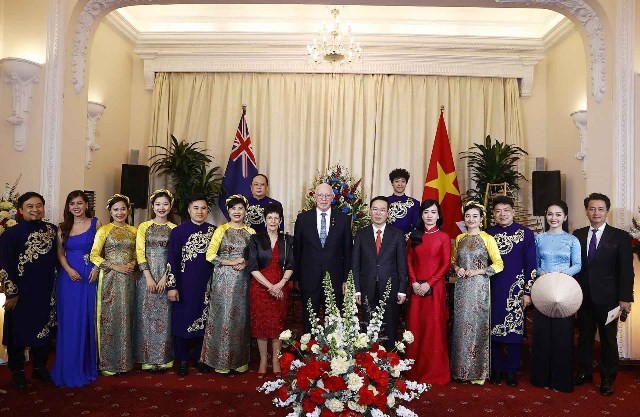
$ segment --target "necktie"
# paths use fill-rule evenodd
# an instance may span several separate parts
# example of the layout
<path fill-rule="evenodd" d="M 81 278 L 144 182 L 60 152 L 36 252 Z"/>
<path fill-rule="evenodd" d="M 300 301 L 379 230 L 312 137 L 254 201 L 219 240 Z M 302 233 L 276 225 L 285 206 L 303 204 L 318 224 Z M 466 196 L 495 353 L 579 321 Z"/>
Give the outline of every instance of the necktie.
<path fill-rule="evenodd" d="M 381 244 L 381 236 L 382 232 L 381 230 L 377 230 L 376 234 L 377 234 L 375 242 L 377 256 L 378 255 L 380 254 Z"/>
<path fill-rule="evenodd" d="M 322 247 L 324 247 L 327 235 L 326 222 L 326 213 L 321 213 L 320 237 L 320 239 Z"/>
<path fill-rule="evenodd" d="M 595 256 L 596 251 L 597 247 L 597 233 L 598 229 L 592 229 L 592 236 L 589 243 L 588 254 L 588 261 L 591 262 Z"/>

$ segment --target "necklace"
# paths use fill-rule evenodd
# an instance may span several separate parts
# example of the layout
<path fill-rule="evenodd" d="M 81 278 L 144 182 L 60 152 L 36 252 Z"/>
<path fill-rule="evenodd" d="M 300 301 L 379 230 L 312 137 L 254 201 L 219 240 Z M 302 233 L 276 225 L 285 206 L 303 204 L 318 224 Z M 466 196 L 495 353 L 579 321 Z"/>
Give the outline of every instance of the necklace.
<path fill-rule="evenodd" d="M 84 219 L 79 221 L 75 220 L 74 219 L 74 224 L 79 224 L 84 223 L 87 219 L 88 218 L 84 218 Z"/>
<path fill-rule="evenodd" d="M 423 232 L 426 234 L 431 234 L 435 233 L 439 231 L 439 230 L 437 227 L 435 228 L 434 229 L 430 231 L 426 230 Z"/>

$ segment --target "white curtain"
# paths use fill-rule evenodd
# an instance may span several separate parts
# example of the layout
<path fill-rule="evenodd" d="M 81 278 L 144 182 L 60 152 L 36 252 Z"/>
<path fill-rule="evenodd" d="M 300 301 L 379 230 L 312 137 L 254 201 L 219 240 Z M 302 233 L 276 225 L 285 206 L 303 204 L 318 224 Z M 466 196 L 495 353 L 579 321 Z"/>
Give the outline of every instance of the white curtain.
<path fill-rule="evenodd" d="M 302 209 L 303 198 L 318 170 L 323 171 L 329 166 L 339 162 L 348 168 L 354 178 L 363 178 L 365 198 L 392 194 L 387 174 L 396 167 L 408 168 L 412 176 L 406 193 L 420 199 L 436 130 L 441 104 L 445 107 L 445 119 L 462 193 L 466 191 L 469 181 L 465 160 L 459 160 L 459 153 L 482 141 L 489 134 L 495 139 L 520 146 L 524 143 L 517 79 L 424 76 L 340 74 L 209 73 L 158 73 L 156 78 L 153 96 L 150 145 L 167 145 L 170 134 L 188 142 L 201 141 L 224 172 L 244 103 L 247 105 L 247 121 L 260 172 L 270 177 L 269 195 L 283 203 L 287 230 L 292 232 L 295 216 Z"/>

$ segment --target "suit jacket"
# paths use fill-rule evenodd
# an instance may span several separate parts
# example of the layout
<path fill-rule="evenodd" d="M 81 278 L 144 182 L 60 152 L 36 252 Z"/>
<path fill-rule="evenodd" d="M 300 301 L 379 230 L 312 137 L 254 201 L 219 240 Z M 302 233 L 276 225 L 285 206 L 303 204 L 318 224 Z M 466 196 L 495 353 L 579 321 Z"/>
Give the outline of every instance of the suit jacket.
<path fill-rule="evenodd" d="M 378 285 L 380 297 L 384 292 L 388 281 L 391 280 L 392 286 L 389 300 L 393 300 L 398 292 L 406 293 L 408 277 L 406 255 L 406 244 L 403 233 L 400 229 L 388 224 L 385 227 L 379 256 L 376 252 L 374 233 L 372 224 L 357 232 L 355 239 L 352 258 L 352 269 L 356 292 L 361 292 L 362 300 L 366 298 L 373 302 L 376 285 Z"/>
<path fill-rule="evenodd" d="M 593 303 L 597 305 L 605 305 L 613 307 L 621 301 L 633 302 L 633 284 L 634 280 L 633 261 L 631 247 L 631 238 L 628 232 L 611 226 L 607 224 L 598 245 L 594 259 L 589 263 L 587 253 L 588 245 L 587 238 L 590 227 L 586 227 L 575 230 L 574 234 L 580 242 L 581 246 L 582 269 L 576 276 L 583 290 L 584 297 L 590 297 Z"/>
<path fill-rule="evenodd" d="M 250 237 L 249 246 L 249 252 L 247 269 L 249 273 L 263 269 L 271 262 L 272 256 L 272 251 L 270 237 L 265 233 L 258 233 Z M 278 237 L 279 263 L 282 270 L 294 270 L 293 242 L 293 237 L 287 234 L 279 233 Z"/>
<path fill-rule="evenodd" d="M 294 230 L 294 256 L 296 266 L 295 270 L 296 278 L 300 284 L 301 291 L 308 294 L 322 291 L 322 281 L 326 272 L 330 274 L 334 289 L 346 281 L 351 265 L 352 240 L 351 223 L 351 217 L 332 208 L 331 212 L 329 229 L 324 248 L 321 244 L 317 226 L 316 208 L 312 209 L 301 213 L 297 217 Z"/>

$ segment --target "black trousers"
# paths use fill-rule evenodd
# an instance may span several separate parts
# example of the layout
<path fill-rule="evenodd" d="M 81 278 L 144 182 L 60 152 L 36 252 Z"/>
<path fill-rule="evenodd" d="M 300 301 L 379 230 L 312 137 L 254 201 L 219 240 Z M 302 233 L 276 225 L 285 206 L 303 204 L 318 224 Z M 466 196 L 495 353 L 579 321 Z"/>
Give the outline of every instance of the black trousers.
<path fill-rule="evenodd" d="M 593 347 L 595 339 L 596 327 L 600 336 L 601 351 L 600 370 L 602 379 L 615 380 L 618 369 L 618 362 L 619 358 L 618 354 L 617 335 L 618 323 L 617 319 L 605 326 L 608 311 L 613 307 L 593 304 L 590 297 L 586 296 L 578 312 L 579 337 L 578 342 L 578 353 L 579 367 L 580 371 L 590 376 L 592 372 L 593 354 Z"/>
<path fill-rule="evenodd" d="M 572 369 L 573 355 L 573 317 L 563 318 L 549 318 L 534 308 L 533 337 L 531 352 L 531 369 L 530 380 L 533 385 L 539 387 L 549 387 L 564 392 L 573 392 L 573 387 L 572 381 L 573 377 Z"/>
<path fill-rule="evenodd" d="M 200 357 L 202 349 L 203 340 L 203 336 L 191 338 L 185 338 L 177 336 L 174 336 L 174 345 L 175 359 L 178 361 L 187 361 L 191 359 L 196 363 L 200 361 Z"/>
<path fill-rule="evenodd" d="M 24 354 L 25 346 L 7 346 L 8 362 L 9 369 L 14 373 L 24 369 L 25 356 Z M 47 359 L 50 349 L 49 345 L 44 345 L 46 346 L 31 347 L 30 352 L 33 362 L 34 369 L 45 368 Z"/>

